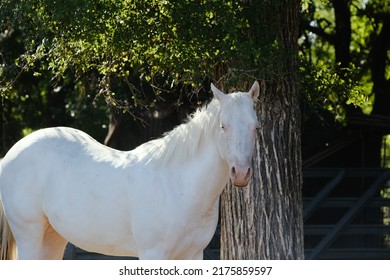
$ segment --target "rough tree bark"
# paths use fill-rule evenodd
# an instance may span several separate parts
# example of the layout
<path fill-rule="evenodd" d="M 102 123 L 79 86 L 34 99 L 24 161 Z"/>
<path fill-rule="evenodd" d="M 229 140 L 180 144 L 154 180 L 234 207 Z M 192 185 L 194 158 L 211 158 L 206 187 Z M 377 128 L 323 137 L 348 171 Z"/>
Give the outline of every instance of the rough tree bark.
<path fill-rule="evenodd" d="M 301 137 L 301 132 L 298 94 L 297 59 L 298 21 L 299 1 L 281 0 L 278 6 L 273 1 L 261 0 L 259 11 L 269 11 L 259 13 L 257 21 L 266 24 L 272 24 L 268 32 L 274 32 L 280 48 L 279 53 L 283 62 L 273 75 L 260 81 L 261 88 L 257 109 L 258 116 L 261 127 L 257 135 L 255 156 L 253 161 L 254 169 L 252 183 L 246 189 L 239 189 L 228 185 L 221 197 L 221 259 L 304 259 L 302 206 Z M 261 33 L 256 36 L 262 38 Z"/>

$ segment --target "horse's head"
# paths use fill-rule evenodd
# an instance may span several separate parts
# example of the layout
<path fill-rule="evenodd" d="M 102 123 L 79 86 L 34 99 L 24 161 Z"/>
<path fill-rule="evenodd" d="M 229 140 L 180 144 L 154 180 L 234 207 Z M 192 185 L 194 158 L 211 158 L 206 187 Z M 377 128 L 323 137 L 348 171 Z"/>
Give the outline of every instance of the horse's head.
<path fill-rule="evenodd" d="M 256 80 L 249 92 L 237 92 L 226 95 L 218 89 L 211 83 L 211 88 L 217 100 L 219 101 L 221 109 L 220 114 L 220 149 L 221 157 L 226 160 L 229 166 L 230 178 L 233 184 L 238 187 L 246 187 L 252 175 L 252 157 L 254 148 L 256 132 L 258 125 L 258 121 L 254 107 L 254 103 L 259 95 L 259 85 Z"/>

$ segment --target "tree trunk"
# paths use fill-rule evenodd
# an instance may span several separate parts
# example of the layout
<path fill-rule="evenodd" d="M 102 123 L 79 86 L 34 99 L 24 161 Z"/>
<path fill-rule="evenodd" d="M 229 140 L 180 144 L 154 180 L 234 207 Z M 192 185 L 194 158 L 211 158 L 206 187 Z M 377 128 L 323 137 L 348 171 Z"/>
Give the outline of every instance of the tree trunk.
<path fill-rule="evenodd" d="M 386 17 L 383 21 L 383 26 L 378 36 L 373 40 L 372 47 L 370 54 L 371 64 L 371 69 L 373 84 L 373 94 L 375 94 L 375 100 L 372 112 L 372 115 L 390 116 L 389 103 L 390 105 L 390 80 L 386 76 L 388 64 L 387 63 L 388 52 L 390 48 L 390 19 Z M 366 156 L 366 166 L 371 167 L 382 167 L 382 154 L 383 136 L 390 133 L 389 129 L 373 128 L 367 133 Z"/>
<path fill-rule="evenodd" d="M 273 2 L 263 0 L 259 10 L 275 9 L 271 12 L 258 14 L 260 21 L 271 24 L 274 29 L 270 28 L 268 32 L 275 32 L 277 40 L 281 45 L 280 54 L 287 58 L 283 61 L 281 69 L 276 69 L 276 78 L 263 79 L 260 83 L 261 87 L 257 111 L 260 124 L 260 129 L 257 136 L 252 183 L 246 189 L 239 189 L 228 185 L 221 197 L 221 259 L 304 259 L 302 207 L 301 132 L 298 94 L 297 59 L 298 17 L 299 1 L 282 0 L 279 6 Z M 261 33 L 255 36 L 261 38 Z M 275 20 L 279 21 L 276 25 Z"/>
<path fill-rule="evenodd" d="M 336 62 L 339 62 L 341 67 L 344 68 L 348 67 L 351 60 L 350 53 L 351 31 L 351 15 L 350 10 L 351 0 L 334 0 L 332 1 L 334 8 L 335 17 L 336 27 L 335 25 L 336 33 L 335 48 Z"/>
<path fill-rule="evenodd" d="M 374 83 L 373 92 L 375 95 L 375 101 L 372 114 L 384 115 L 389 116 L 390 114 L 389 106 L 390 98 L 390 79 L 387 78 L 386 75 L 388 65 L 387 62 L 388 52 L 390 48 L 390 19 L 386 18 L 383 22 L 383 25 L 380 33 L 374 41 L 372 45 L 372 49 L 370 53 L 371 65 L 372 79 Z"/>

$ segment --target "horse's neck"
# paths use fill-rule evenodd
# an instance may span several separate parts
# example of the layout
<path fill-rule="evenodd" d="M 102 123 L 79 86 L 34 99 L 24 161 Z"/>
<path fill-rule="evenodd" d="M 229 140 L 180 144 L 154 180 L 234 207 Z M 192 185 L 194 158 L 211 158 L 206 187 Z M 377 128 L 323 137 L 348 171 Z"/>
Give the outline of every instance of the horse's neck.
<path fill-rule="evenodd" d="M 192 202 L 199 207 L 205 208 L 210 207 L 218 201 L 219 196 L 227 182 L 228 178 L 228 167 L 226 161 L 222 160 L 219 151 L 219 143 L 216 131 L 219 125 L 218 117 L 219 113 L 218 103 L 212 102 L 206 107 L 197 112 L 190 118 L 189 122 L 178 127 L 167 134 L 162 138 L 151 141 L 142 145 L 133 151 L 137 158 L 147 164 L 164 171 L 171 185 L 169 188 L 182 196 L 187 196 L 187 200 Z"/>
<path fill-rule="evenodd" d="M 201 126 L 195 125 L 194 129 L 202 129 L 193 134 L 197 136 L 193 138 L 187 138 L 188 141 L 185 149 L 194 149 L 193 152 L 191 157 L 184 160 L 178 165 L 177 175 L 181 177 L 180 181 L 184 182 L 183 186 L 179 186 L 179 188 L 185 188 L 187 193 L 191 198 L 188 200 L 197 200 L 196 205 L 201 205 L 202 208 L 212 207 L 218 200 L 228 179 L 228 167 L 227 162 L 222 159 L 219 150 L 219 146 L 218 135 L 215 130 L 219 123 L 217 117 L 219 108 L 217 103 L 212 103 L 206 108 L 204 108 L 193 116 L 191 122 L 200 123 L 204 124 Z M 190 133 L 185 137 L 192 137 Z"/>
<path fill-rule="evenodd" d="M 188 201 L 193 201 L 193 204 L 200 209 L 206 209 L 213 208 L 218 201 L 220 195 L 228 180 L 228 165 L 220 156 L 218 149 L 217 144 L 210 139 L 206 141 L 200 146 L 196 156 L 178 166 L 177 174 L 182 178 L 178 181 L 184 184 L 176 187 L 185 189 L 185 195 L 188 195 Z"/>

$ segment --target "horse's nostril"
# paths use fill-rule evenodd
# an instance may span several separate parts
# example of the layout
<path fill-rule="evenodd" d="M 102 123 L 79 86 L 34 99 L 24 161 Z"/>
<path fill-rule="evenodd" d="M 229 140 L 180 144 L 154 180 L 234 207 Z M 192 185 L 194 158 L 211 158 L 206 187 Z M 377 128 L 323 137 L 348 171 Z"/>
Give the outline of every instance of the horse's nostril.
<path fill-rule="evenodd" d="M 236 176 L 236 170 L 234 166 L 233 166 L 231 170 L 231 174 L 233 177 Z"/>
<path fill-rule="evenodd" d="M 248 167 L 248 172 L 246 173 L 245 178 L 247 180 L 249 180 L 252 174 L 252 170 L 249 168 Z"/>

